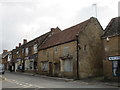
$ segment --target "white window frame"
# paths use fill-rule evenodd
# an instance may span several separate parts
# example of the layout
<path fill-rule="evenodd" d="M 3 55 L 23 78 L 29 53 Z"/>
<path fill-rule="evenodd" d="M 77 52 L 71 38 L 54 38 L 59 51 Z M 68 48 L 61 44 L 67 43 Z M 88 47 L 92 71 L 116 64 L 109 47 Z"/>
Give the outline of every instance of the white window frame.
<path fill-rule="evenodd" d="M 18 56 L 19 52 L 19 51 L 17 51 L 16 53 Z"/>
<path fill-rule="evenodd" d="M 34 53 L 37 53 L 38 52 L 37 45 L 36 43 L 33 47 Z"/>
<path fill-rule="evenodd" d="M 24 53 L 24 49 L 22 49 L 22 55 Z"/>
<path fill-rule="evenodd" d="M 28 56 L 29 51 L 27 47 L 25 50 L 25 55 Z"/>

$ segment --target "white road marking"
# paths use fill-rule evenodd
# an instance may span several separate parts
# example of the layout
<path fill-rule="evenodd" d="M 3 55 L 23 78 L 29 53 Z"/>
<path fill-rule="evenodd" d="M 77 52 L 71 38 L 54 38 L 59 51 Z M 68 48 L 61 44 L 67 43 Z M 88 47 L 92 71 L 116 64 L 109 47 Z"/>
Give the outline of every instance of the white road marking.
<path fill-rule="evenodd" d="M 44 88 L 46 87 L 42 87 L 35 85 L 30 84 L 25 82 L 21 82 L 14 80 L 5 78 L 5 80 L 11 83 L 14 83 L 23 87 L 24 88 L 34 87 L 37 88 Z"/>

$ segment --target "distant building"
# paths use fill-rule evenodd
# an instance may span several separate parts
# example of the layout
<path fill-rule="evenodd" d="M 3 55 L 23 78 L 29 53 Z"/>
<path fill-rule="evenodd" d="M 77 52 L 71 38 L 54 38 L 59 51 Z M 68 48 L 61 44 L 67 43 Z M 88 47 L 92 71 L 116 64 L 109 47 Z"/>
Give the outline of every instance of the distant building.
<path fill-rule="evenodd" d="M 65 77 L 78 79 L 79 77 L 80 79 L 85 78 L 102 75 L 103 66 L 102 65 L 103 50 L 104 50 L 101 38 L 102 33 L 103 35 L 103 30 L 100 24 L 96 18 L 92 17 L 91 18 L 81 23 L 66 29 L 49 37 L 39 48 L 38 55 L 38 70 L 39 74 L 42 74 L 52 76 Z"/>
<path fill-rule="evenodd" d="M 115 17 L 117 18 L 114 18 L 110 21 L 105 30 L 105 32 L 102 37 L 104 45 L 105 52 L 104 57 L 103 64 L 103 68 L 105 79 L 110 79 L 114 80 L 117 79 L 115 80 L 119 79 L 116 77 L 120 76 L 120 17 Z"/>
<path fill-rule="evenodd" d="M 3 50 L 2 57 L 2 64 L 4 64 L 5 68 L 5 70 L 8 70 L 9 68 L 9 62 L 8 57 L 10 53 L 11 52 L 7 50 Z"/>

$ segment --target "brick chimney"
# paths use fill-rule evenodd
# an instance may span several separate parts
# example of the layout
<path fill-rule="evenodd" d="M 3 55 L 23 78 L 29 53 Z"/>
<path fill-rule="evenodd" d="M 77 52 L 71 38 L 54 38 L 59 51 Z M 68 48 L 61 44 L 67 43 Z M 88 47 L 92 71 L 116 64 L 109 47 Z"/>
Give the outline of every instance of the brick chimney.
<path fill-rule="evenodd" d="M 19 48 L 21 45 L 21 43 L 19 43 Z"/>
<path fill-rule="evenodd" d="M 3 50 L 3 54 L 4 53 L 8 52 L 8 50 Z"/>
<path fill-rule="evenodd" d="M 23 39 L 23 44 L 27 43 L 27 39 Z"/>
<path fill-rule="evenodd" d="M 18 48 L 18 46 L 15 47 Z"/>
<path fill-rule="evenodd" d="M 51 28 L 52 35 L 53 34 L 60 32 L 62 30 L 58 27 L 54 28 Z"/>

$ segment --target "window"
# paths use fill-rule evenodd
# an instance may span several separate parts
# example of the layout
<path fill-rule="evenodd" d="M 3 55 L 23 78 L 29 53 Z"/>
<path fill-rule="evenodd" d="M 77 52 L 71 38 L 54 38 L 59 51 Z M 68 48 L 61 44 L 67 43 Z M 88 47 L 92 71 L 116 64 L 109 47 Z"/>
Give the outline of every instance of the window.
<path fill-rule="evenodd" d="M 69 47 L 64 47 L 63 50 L 63 55 L 66 56 L 69 54 Z"/>
<path fill-rule="evenodd" d="M 28 53 L 28 48 L 26 48 L 25 50 L 25 54 L 27 57 Z"/>
<path fill-rule="evenodd" d="M 46 55 L 46 50 L 43 50 L 43 55 Z"/>
<path fill-rule="evenodd" d="M 19 54 L 19 51 L 17 51 L 16 54 Z"/>
<path fill-rule="evenodd" d="M 48 62 L 46 61 L 44 62 L 42 62 L 42 71 L 48 71 Z"/>
<path fill-rule="evenodd" d="M 36 43 L 33 47 L 34 51 L 34 53 L 37 53 L 37 45 Z"/>
<path fill-rule="evenodd" d="M 29 59 L 31 60 L 25 60 L 25 70 L 34 70 L 34 59 Z"/>
<path fill-rule="evenodd" d="M 54 47 L 54 53 L 56 54 L 58 51 L 57 47 Z"/>
<path fill-rule="evenodd" d="M 30 70 L 34 70 L 34 59 L 31 59 L 30 62 Z"/>
<path fill-rule="evenodd" d="M 112 67 L 113 65 L 113 76 L 120 76 L 120 61 L 112 61 L 113 63 Z"/>
<path fill-rule="evenodd" d="M 67 72 L 72 72 L 73 70 L 73 65 L 72 60 L 67 59 L 65 60 L 64 61 L 64 71 Z"/>
<path fill-rule="evenodd" d="M 24 53 L 24 49 L 22 49 L 22 55 Z"/>
<path fill-rule="evenodd" d="M 25 70 L 29 70 L 30 68 L 30 61 L 29 60 L 25 60 Z"/>

